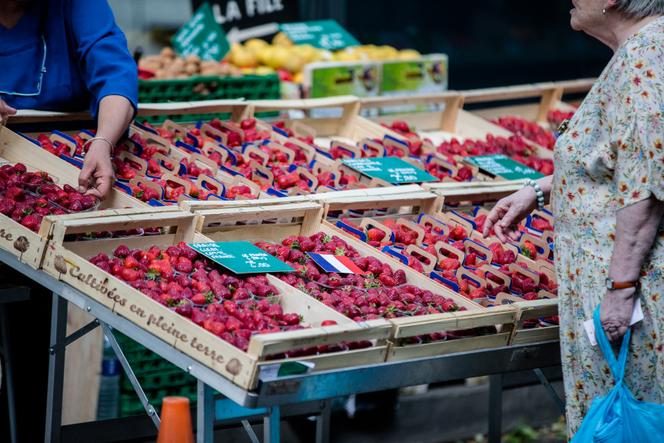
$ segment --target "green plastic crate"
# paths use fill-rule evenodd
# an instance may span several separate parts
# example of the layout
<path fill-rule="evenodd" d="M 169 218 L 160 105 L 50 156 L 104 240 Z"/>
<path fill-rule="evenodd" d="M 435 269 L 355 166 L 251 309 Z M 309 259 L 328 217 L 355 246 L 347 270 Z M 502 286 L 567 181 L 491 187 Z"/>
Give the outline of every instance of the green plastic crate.
<path fill-rule="evenodd" d="M 222 99 L 238 99 L 242 98 L 249 100 L 276 99 L 280 98 L 280 89 L 279 76 L 275 75 L 249 75 L 238 77 L 196 76 L 186 79 L 158 80 L 139 80 L 139 103 L 158 103 L 211 100 Z"/>
<path fill-rule="evenodd" d="M 116 331 L 115 336 L 122 349 L 125 356 L 138 380 L 152 405 L 156 407 L 160 406 L 164 396 L 186 396 L 194 404 L 196 400 L 196 392 L 197 386 L 196 379 L 189 374 L 159 356 L 133 340 Z M 120 416 L 126 416 L 142 414 L 144 410 L 130 383 L 122 371 L 120 390 Z"/>

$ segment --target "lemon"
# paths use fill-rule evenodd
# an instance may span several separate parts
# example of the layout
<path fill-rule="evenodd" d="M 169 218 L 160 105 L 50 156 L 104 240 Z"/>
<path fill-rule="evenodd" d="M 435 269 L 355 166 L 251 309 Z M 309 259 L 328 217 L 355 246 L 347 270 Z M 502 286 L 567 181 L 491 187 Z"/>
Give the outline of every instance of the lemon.
<path fill-rule="evenodd" d="M 279 32 L 273 37 L 272 44 L 278 46 L 292 46 L 293 44 L 292 42 L 287 35 L 282 32 Z"/>

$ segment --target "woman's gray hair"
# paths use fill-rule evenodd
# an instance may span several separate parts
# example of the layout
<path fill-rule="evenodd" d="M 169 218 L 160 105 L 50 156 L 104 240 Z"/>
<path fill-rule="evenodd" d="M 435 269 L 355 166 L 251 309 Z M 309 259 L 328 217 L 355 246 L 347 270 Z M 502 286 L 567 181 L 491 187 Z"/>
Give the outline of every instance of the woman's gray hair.
<path fill-rule="evenodd" d="M 664 15 L 664 0 L 616 0 L 614 9 L 628 17 L 634 19 L 640 19 L 648 17 Z"/>

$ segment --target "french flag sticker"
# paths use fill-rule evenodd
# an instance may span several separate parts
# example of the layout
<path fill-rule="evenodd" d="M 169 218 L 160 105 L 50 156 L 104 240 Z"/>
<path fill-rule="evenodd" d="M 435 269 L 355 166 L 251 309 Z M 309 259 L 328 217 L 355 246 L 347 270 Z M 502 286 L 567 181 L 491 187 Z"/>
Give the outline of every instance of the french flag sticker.
<path fill-rule="evenodd" d="M 326 254 L 308 253 L 308 256 L 322 269 L 327 272 L 333 272 L 341 274 L 362 274 L 363 272 L 358 266 L 354 264 L 350 258 L 345 256 L 336 256 L 332 254 Z"/>

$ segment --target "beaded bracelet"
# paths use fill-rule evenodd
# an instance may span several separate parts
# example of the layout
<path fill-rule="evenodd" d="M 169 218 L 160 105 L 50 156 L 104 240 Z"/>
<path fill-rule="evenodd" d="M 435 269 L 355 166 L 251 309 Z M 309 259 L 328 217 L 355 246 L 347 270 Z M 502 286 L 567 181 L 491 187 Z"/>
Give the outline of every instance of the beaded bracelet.
<path fill-rule="evenodd" d="M 114 148 L 115 148 L 112 142 L 106 138 L 101 136 L 96 136 L 91 138 L 84 143 L 84 147 L 90 144 L 94 141 L 98 140 L 106 142 L 109 145 L 111 157 L 113 156 Z"/>
<path fill-rule="evenodd" d="M 545 203 L 544 195 L 543 191 L 539 185 L 536 181 L 531 179 L 527 179 L 524 183 L 524 188 L 529 186 L 534 188 L 536 194 L 537 204 L 538 209 L 540 210 L 544 209 Z"/>

